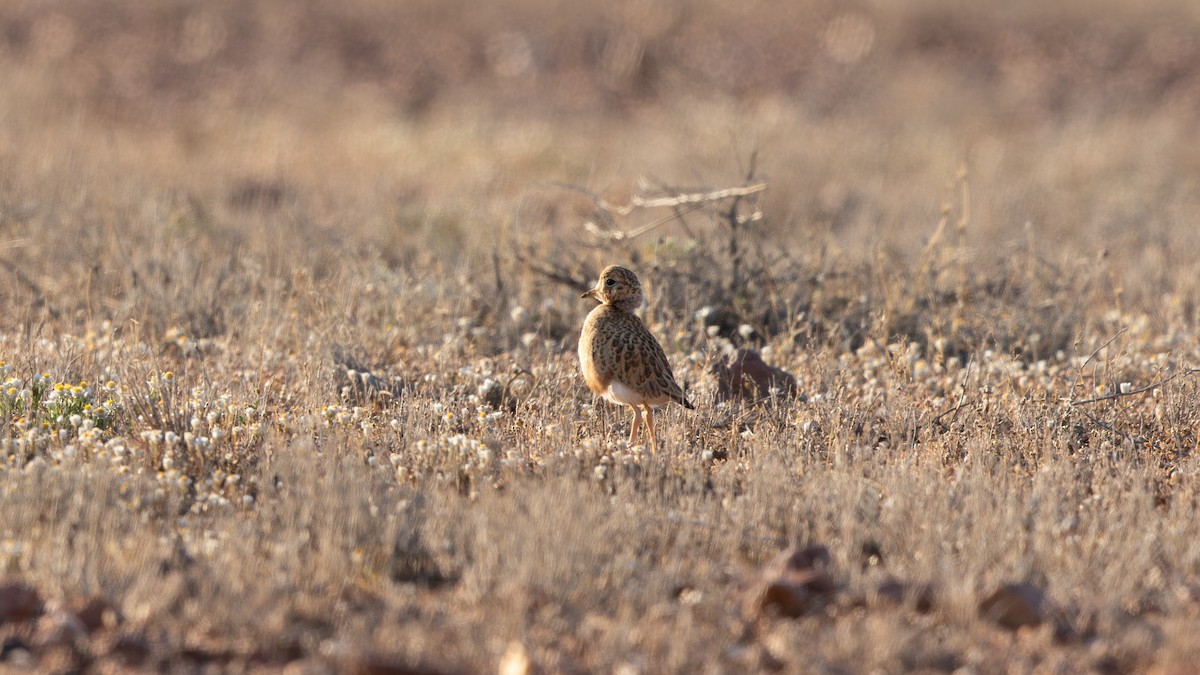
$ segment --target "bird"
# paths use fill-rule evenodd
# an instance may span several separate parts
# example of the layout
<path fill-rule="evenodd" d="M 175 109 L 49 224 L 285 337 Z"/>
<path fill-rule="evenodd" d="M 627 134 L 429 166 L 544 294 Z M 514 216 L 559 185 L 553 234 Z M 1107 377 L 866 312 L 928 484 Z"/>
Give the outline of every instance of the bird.
<path fill-rule="evenodd" d="M 696 409 L 676 380 L 663 348 L 641 319 L 634 312 L 642 306 L 645 300 L 641 282 L 633 271 L 617 265 L 610 265 L 602 271 L 595 287 L 582 294 L 580 298 L 591 298 L 601 303 L 588 314 L 583 326 L 578 347 L 581 371 L 591 392 L 619 405 L 629 405 L 633 412 L 629 446 L 633 445 L 643 423 L 650 439 L 652 453 L 658 452 L 653 423 L 653 408 L 673 401 L 689 409 Z"/>

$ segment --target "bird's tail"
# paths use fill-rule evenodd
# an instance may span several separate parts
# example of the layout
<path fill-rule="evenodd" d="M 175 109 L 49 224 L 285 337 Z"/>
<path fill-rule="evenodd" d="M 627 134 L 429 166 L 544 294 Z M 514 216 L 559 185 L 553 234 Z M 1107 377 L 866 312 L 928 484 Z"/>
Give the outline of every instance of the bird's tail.
<path fill-rule="evenodd" d="M 696 409 L 695 405 L 690 402 L 687 397 L 685 393 L 681 390 L 678 395 L 673 399 L 687 409 L 692 410 Z"/>

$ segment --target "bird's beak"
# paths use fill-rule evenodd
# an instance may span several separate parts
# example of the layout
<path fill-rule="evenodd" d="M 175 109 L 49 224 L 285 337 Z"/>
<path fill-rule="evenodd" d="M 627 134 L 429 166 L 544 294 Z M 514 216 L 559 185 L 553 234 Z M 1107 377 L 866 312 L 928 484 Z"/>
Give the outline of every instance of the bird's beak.
<path fill-rule="evenodd" d="M 599 288 L 594 288 L 587 291 L 580 296 L 582 298 L 596 298 L 599 292 Z"/>

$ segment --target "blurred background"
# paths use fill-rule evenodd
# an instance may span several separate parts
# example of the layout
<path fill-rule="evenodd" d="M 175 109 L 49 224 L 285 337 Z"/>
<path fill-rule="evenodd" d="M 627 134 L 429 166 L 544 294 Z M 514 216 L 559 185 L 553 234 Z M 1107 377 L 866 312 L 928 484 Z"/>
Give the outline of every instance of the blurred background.
<path fill-rule="evenodd" d="M 252 242 L 266 213 L 272 239 L 284 231 L 295 244 L 326 234 L 398 259 L 415 245 L 456 260 L 481 259 L 524 238 L 582 239 L 593 206 L 586 196 L 556 187 L 555 181 L 580 186 L 621 204 L 639 189 L 639 179 L 670 186 L 727 186 L 741 183 L 757 150 L 756 174 L 771 183 L 758 232 L 806 253 L 817 250 L 868 260 L 880 250 L 917 255 L 948 206 L 969 223 L 969 243 L 976 252 L 1017 245 L 1090 257 L 1122 249 L 1138 276 L 1193 256 L 1200 145 L 1194 142 L 1200 99 L 1200 8 L 1187 0 L 1016 2 L 996 6 L 928 0 L 842 2 L 621 0 L 594 7 L 550 0 L 459 1 L 305 0 L 7 1 L 0 8 L 0 215 L 9 224 L 72 219 L 48 214 L 49 202 L 86 204 L 92 219 L 115 226 L 146 205 L 147 191 L 166 190 L 183 220 L 202 223 L 229 238 Z M 655 230 L 653 237 L 682 234 L 673 223 Z M 963 175 L 970 186 L 969 206 L 960 192 Z"/>
<path fill-rule="evenodd" d="M 1015 125 L 1049 116 L 1144 113 L 1163 106 L 1196 107 L 1197 85 L 1196 6 L 1177 0 L 1042 3 L 1022 0 L 999 7 L 975 7 L 933 0 L 890 2 L 748 2 L 623 0 L 598 9 L 549 0 L 507 0 L 495 3 L 353 0 L 337 3 L 311 0 L 187 1 L 72 0 L 55 2 L 9 2 L 0 11 L 6 86 L 44 116 L 84 114 L 114 125 L 190 131 L 200 141 L 205 129 L 248 113 L 277 114 L 303 125 L 338 124 L 347 116 L 372 114 L 418 122 L 460 107 L 485 108 L 491 115 L 559 119 L 663 114 L 691 106 L 756 105 L 777 98 L 796 103 L 806 117 L 859 114 L 933 117 L 961 125 L 967 112 L 982 116 L 977 125 L 1004 119 Z"/>

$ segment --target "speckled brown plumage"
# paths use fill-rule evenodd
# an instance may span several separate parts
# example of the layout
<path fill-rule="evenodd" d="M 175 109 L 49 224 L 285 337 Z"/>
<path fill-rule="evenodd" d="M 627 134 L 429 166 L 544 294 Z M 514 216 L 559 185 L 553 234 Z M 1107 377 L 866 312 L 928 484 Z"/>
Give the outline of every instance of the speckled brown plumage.
<path fill-rule="evenodd" d="M 613 265 L 602 272 L 596 286 L 580 297 L 597 299 L 601 304 L 589 314 L 584 324 L 579 344 L 579 353 L 581 369 L 589 387 L 593 392 L 621 405 L 629 405 L 634 413 L 629 442 L 633 444 L 640 426 L 644 423 L 650 437 L 652 450 L 656 450 L 656 441 L 653 429 L 653 407 L 674 401 L 689 409 L 695 409 L 675 379 L 663 348 L 634 311 L 642 305 L 644 297 L 640 281 L 631 270 Z M 644 422 L 639 407 L 645 410 L 646 418 Z"/>

